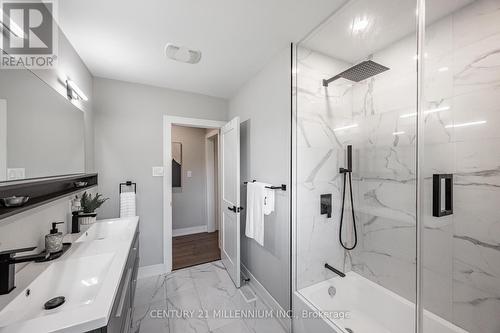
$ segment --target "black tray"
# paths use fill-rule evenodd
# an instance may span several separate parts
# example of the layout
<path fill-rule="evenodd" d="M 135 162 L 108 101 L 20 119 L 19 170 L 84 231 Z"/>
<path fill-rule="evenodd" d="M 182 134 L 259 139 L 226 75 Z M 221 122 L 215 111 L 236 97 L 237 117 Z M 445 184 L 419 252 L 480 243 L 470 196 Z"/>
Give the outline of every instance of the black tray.
<path fill-rule="evenodd" d="M 54 260 L 61 257 L 67 250 L 71 247 L 72 243 L 63 243 L 63 248 L 62 250 L 58 252 L 52 253 L 47 258 L 43 257 L 39 259 L 38 259 L 34 261 L 39 263 L 42 262 L 46 262 Z M 46 253 L 45 249 L 44 251 L 39 254 L 42 256 Z"/>

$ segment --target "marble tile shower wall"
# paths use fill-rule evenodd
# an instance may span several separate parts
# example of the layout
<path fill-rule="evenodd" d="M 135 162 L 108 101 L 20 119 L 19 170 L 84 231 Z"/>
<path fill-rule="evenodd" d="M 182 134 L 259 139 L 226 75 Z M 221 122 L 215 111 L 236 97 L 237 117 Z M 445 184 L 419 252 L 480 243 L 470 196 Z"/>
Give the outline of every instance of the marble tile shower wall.
<path fill-rule="evenodd" d="M 322 87 L 322 80 L 350 66 L 350 64 L 330 58 L 301 47 L 297 52 L 298 69 L 297 88 L 297 136 L 295 144 L 297 161 L 296 165 L 297 179 L 297 241 L 297 287 L 301 289 L 334 276 L 323 267 L 326 262 L 342 270 L 348 264 L 338 240 L 338 221 L 340 213 L 341 179 L 338 175 L 338 168 L 344 164 L 343 149 L 345 144 L 333 130 L 333 124 L 337 121 L 350 121 L 352 110 L 352 90 L 345 86 L 331 86 L 328 90 Z M 320 194 L 333 193 L 333 219 L 327 219 L 326 215 L 320 215 L 319 208 Z"/>
<path fill-rule="evenodd" d="M 320 81 L 352 65 L 302 48 L 298 52 L 297 109 L 297 242 L 297 280 L 299 289 L 333 276 L 322 268 L 325 261 L 346 271 L 351 269 L 410 300 L 415 300 L 415 163 L 416 117 L 412 116 L 416 110 L 415 37 L 410 36 L 369 57 L 391 68 L 389 72 L 354 86 L 339 81 L 324 90 Z M 500 200 L 500 0 L 479 0 L 427 27 L 425 58 L 425 145 L 423 166 L 425 199 L 424 224 L 424 307 L 470 332 L 491 333 L 500 331 L 497 315 L 500 311 L 500 221 L 496 206 Z M 338 244 L 338 224 L 340 212 L 342 180 L 337 169 L 344 164 L 344 148 L 348 143 L 354 145 L 354 191 L 360 239 L 356 250 L 346 254 Z M 454 215 L 437 219 L 431 216 L 432 177 L 433 173 L 454 173 Z M 319 215 L 319 196 L 324 193 L 333 193 L 334 211 L 332 220 Z M 454 128 L 449 125 L 486 120 L 484 125 Z M 357 128 L 341 131 L 333 129 L 352 124 L 359 124 Z M 430 9 L 436 0 L 429 0 L 426 6 Z"/>

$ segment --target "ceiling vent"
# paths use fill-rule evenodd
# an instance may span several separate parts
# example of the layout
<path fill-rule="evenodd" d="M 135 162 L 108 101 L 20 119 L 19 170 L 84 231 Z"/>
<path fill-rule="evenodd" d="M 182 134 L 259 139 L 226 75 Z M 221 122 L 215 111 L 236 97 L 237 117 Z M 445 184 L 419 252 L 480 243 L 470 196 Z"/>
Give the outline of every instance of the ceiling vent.
<path fill-rule="evenodd" d="M 186 63 L 193 64 L 200 62 L 202 56 L 201 51 L 197 50 L 188 49 L 187 47 L 174 45 L 169 43 L 165 47 L 165 55 L 169 58 L 173 60 Z"/>

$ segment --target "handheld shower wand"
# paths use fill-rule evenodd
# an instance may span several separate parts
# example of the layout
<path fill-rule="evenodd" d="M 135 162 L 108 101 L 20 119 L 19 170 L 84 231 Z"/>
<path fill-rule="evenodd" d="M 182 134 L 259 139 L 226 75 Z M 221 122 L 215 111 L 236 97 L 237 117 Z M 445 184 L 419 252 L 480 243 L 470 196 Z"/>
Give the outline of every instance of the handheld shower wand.
<path fill-rule="evenodd" d="M 340 223 L 339 240 L 342 247 L 347 250 L 353 250 L 357 245 L 357 230 L 355 216 L 353 199 L 352 182 L 352 176 L 351 178 L 352 170 L 352 145 L 347 145 L 347 168 L 340 168 L 339 172 L 344 175 L 343 189 L 342 206 L 341 212 Z M 351 204 L 351 208 L 353 221 L 354 239 L 354 244 L 350 247 L 346 246 L 343 241 L 342 237 L 343 221 L 345 200 L 346 186 L 346 181 L 348 175 L 349 181 L 350 194 Z"/>

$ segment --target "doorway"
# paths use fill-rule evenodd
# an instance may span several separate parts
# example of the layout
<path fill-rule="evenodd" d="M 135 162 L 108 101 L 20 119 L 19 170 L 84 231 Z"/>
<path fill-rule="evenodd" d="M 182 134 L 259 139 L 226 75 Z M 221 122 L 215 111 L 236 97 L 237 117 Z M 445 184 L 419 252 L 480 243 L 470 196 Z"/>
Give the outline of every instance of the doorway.
<path fill-rule="evenodd" d="M 208 188 L 205 184 L 208 177 L 205 156 L 211 156 L 206 153 L 210 143 L 214 143 L 214 138 L 207 134 L 216 133 L 227 123 L 222 121 L 168 116 L 164 116 L 164 142 L 163 147 L 164 157 L 163 200 L 164 213 L 163 222 L 163 235 L 164 271 L 171 272 L 174 268 L 173 262 L 174 252 L 174 239 L 175 237 L 176 254 L 197 251 L 201 249 L 214 248 L 214 242 L 218 250 L 218 234 L 214 240 L 214 235 L 207 235 L 209 230 L 215 232 L 216 227 L 208 226 L 208 211 L 215 210 L 219 215 L 220 207 L 207 209 L 208 201 Z M 188 150 L 187 146 L 173 136 L 176 126 L 187 128 L 192 130 L 197 129 L 203 132 L 203 141 L 197 148 L 198 154 L 202 155 L 203 167 L 195 169 L 188 165 L 194 162 L 189 161 L 192 150 Z M 184 203 L 189 210 L 195 212 L 201 212 L 205 222 L 197 222 L 201 219 L 198 214 L 198 221 L 189 221 L 194 215 L 182 215 L 183 210 L 178 209 L 177 203 L 182 203 L 182 194 L 189 199 L 190 197 L 187 185 L 193 185 L 194 178 L 201 178 L 204 185 L 201 191 L 206 195 L 195 204 L 188 200 Z M 180 161 L 180 180 L 173 175 L 173 171 Z M 219 156 L 213 158 L 217 160 L 217 166 L 220 165 Z M 212 199 L 215 203 L 220 202 L 220 198 Z M 219 176 L 216 184 L 220 183 L 221 176 Z M 182 216 L 188 220 L 184 226 L 185 221 Z M 175 145 L 176 141 L 182 145 Z M 216 170 L 220 173 L 220 167 Z M 180 266 L 176 264 L 176 270 Z M 174 157 L 178 159 L 175 163 Z M 189 257 L 190 253 L 184 256 Z"/>
<path fill-rule="evenodd" d="M 218 211 L 217 207 L 218 199 L 218 151 L 217 146 L 219 133 L 219 129 L 214 129 L 181 125 L 172 125 L 171 129 L 172 175 L 172 244 L 173 270 L 180 269 L 205 263 L 220 260 Z"/>
<path fill-rule="evenodd" d="M 172 127 L 176 125 L 198 128 L 218 130 L 217 151 L 217 167 L 218 173 L 217 182 L 218 186 L 217 197 L 218 202 L 215 209 L 221 236 L 216 240 L 220 248 L 221 260 L 228 272 L 236 287 L 240 287 L 240 215 L 242 209 L 240 203 L 240 178 L 239 167 L 240 163 L 239 146 L 240 139 L 239 134 L 239 118 L 236 117 L 227 122 L 202 119 L 178 117 L 165 115 L 163 125 L 164 131 L 163 144 L 164 159 L 163 196 L 163 246 L 164 260 L 162 270 L 168 273 L 172 271 L 173 265 L 173 181 L 172 173 L 173 165 Z M 187 177 L 190 170 L 185 170 L 180 177 Z M 191 242 L 191 245 L 200 243 L 199 239 Z M 201 208 L 191 204 L 192 210 Z"/>

